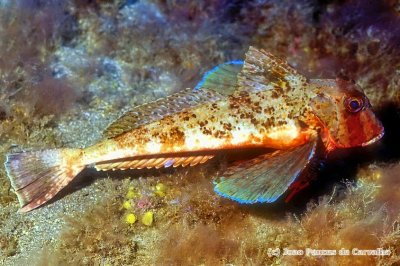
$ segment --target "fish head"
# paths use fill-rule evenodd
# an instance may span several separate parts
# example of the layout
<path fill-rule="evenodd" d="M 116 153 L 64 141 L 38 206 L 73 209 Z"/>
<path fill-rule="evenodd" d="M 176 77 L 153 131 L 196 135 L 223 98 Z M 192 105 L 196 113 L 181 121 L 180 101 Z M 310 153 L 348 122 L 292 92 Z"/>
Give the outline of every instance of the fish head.
<path fill-rule="evenodd" d="M 323 132 L 322 136 L 326 146 L 330 149 L 339 148 L 346 148 L 360 146 L 365 146 L 373 143 L 380 139 L 384 133 L 384 128 L 379 120 L 372 111 L 370 103 L 366 96 L 357 85 L 351 82 L 339 79 L 334 80 L 315 80 L 317 96 L 312 99 L 311 104 L 312 111 L 322 125 Z"/>

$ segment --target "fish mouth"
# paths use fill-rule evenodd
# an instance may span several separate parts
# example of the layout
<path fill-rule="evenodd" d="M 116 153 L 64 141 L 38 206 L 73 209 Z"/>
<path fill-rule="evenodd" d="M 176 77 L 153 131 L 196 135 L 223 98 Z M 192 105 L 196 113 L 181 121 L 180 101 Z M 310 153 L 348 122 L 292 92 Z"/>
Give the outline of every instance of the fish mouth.
<path fill-rule="evenodd" d="M 374 143 L 379 140 L 384 136 L 384 130 L 382 130 L 382 132 L 378 135 L 367 142 L 363 143 L 362 146 L 364 146 L 362 147 L 367 146 Z"/>

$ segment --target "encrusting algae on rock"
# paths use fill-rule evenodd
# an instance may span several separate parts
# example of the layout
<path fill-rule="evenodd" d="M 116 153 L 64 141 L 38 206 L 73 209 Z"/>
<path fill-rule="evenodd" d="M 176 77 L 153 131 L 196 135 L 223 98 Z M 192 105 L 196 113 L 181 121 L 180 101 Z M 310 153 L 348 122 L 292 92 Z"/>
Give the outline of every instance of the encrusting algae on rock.
<path fill-rule="evenodd" d="M 132 208 L 132 206 L 130 202 L 128 201 L 124 201 L 122 205 L 123 208 L 128 210 Z"/>
<path fill-rule="evenodd" d="M 125 222 L 130 225 L 134 224 L 136 221 L 137 220 L 135 214 L 132 213 L 128 213 L 125 217 Z"/>
<path fill-rule="evenodd" d="M 144 213 L 141 220 L 142 223 L 147 226 L 151 226 L 153 224 L 154 214 L 152 211 L 148 211 Z"/>
<path fill-rule="evenodd" d="M 162 183 L 157 183 L 157 185 L 155 187 L 155 194 L 159 196 L 160 197 L 165 197 L 167 189 L 167 187 Z"/>
<path fill-rule="evenodd" d="M 135 192 L 134 189 L 135 188 L 131 186 L 130 188 L 129 186 L 129 189 L 125 197 L 129 200 L 129 199 L 133 199 L 138 196 Z"/>

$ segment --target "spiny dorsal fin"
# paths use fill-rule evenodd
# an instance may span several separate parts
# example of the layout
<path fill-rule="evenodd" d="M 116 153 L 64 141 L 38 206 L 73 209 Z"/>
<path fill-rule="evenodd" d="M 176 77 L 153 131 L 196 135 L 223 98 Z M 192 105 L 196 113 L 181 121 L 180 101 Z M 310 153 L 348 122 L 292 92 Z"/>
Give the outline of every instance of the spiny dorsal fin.
<path fill-rule="evenodd" d="M 236 60 L 234 61 L 229 61 L 217 66 L 205 73 L 203 77 L 200 82 L 196 85 L 195 90 L 210 90 L 215 91 L 221 94 L 226 96 L 230 95 L 235 91 L 237 84 L 237 76 L 240 72 L 243 66 L 244 61 Z"/>
<path fill-rule="evenodd" d="M 166 157 L 162 157 L 139 159 L 135 159 L 127 161 L 123 161 L 110 163 L 100 163 L 95 165 L 95 168 L 100 171 L 114 170 L 137 169 L 141 169 L 148 168 L 146 169 L 155 168 L 157 169 L 163 167 L 167 168 L 171 166 L 175 167 L 182 166 L 184 167 L 188 165 L 193 166 L 198 164 L 202 164 L 214 157 L 214 155 L 199 155 L 197 156 L 180 156 L 172 157 L 174 156 Z"/>
<path fill-rule="evenodd" d="M 232 199 L 241 203 L 274 202 L 282 195 L 303 171 L 315 154 L 316 146 L 316 138 L 302 146 L 289 150 L 279 150 L 272 153 L 261 155 L 251 160 L 237 164 L 228 169 L 221 181 L 215 183 L 214 190 L 222 196 Z"/>
<path fill-rule="evenodd" d="M 196 106 L 203 104 L 220 100 L 223 96 L 213 91 L 204 90 L 194 91 L 191 89 L 187 89 L 182 91 L 161 99 L 135 107 L 123 115 L 109 126 L 103 133 L 104 137 L 108 138 L 112 138 L 138 127 L 161 119 L 166 116 L 175 114 Z"/>
<path fill-rule="evenodd" d="M 238 92 L 243 91 L 258 91 L 271 89 L 275 87 L 293 87 L 300 86 L 306 82 L 306 78 L 302 75 L 298 74 L 296 70 L 289 66 L 287 62 L 261 49 L 259 50 L 251 46 L 246 54 L 246 58 L 242 70 L 238 75 Z"/>

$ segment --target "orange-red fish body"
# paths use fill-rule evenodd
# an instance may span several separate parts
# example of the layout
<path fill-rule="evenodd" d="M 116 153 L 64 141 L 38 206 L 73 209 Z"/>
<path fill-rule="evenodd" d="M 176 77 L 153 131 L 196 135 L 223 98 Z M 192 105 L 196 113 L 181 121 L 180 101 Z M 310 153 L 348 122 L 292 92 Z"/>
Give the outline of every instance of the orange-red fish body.
<path fill-rule="evenodd" d="M 236 149 L 267 148 L 275 150 L 243 163 L 230 167 L 220 181 L 215 182 L 215 191 L 222 196 L 244 203 L 273 202 L 290 188 L 304 186 L 295 182 L 315 155 L 317 139 L 321 137 L 327 153 L 333 149 L 367 145 L 379 139 L 383 134 L 383 128 L 372 112 L 367 98 L 354 84 L 339 80 L 308 80 L 283 61 L 266 52 L 251 47 L 242 66 L 236 62 L 223 64 L 209 72 L 195 90 L 184 91 L 163 99 L 134 108 L 119 119 L 106 130 L 104 139 L 92 146 L 82 149 L 62 149 L 10 154 L 5 164 L 7 173 L 19 199 L 23 211 L 28 211 L 43 204 L 53 197 L 86 167 L 94 167 L 98 170 L 155 168 L 194 165 L 208 161 L 218 153 Z"/>

